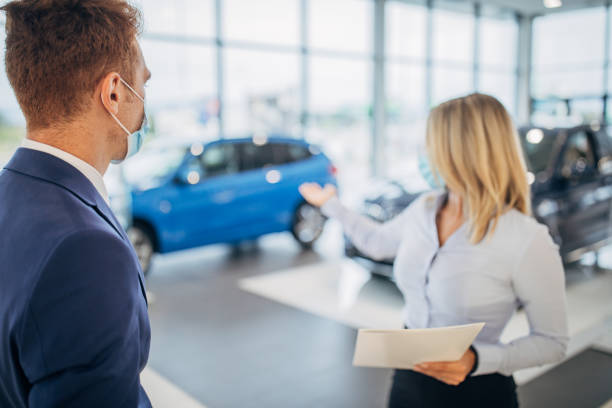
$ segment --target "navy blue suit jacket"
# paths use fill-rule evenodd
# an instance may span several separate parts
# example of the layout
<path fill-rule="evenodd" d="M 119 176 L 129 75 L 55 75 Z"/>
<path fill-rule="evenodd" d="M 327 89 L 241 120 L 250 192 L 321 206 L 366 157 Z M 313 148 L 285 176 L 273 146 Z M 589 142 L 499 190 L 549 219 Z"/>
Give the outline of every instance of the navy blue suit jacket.
<path fill-rule="evenodd" d="M 150 403 L 140 384 L 139 376 L 147 361 L 150 342 L 150 330 L 143 276 L 134 251 L 125 233 L 109 208 L 88 179 L 73 166 L 51 155 L 20 147 L 0 174 L 0 407 L 149 407 Z"/>

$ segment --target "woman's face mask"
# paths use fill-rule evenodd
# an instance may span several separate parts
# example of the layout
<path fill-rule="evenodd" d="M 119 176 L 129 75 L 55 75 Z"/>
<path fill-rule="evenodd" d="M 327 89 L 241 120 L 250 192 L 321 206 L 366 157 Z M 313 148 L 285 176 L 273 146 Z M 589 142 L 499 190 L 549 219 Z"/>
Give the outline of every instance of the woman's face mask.
<path fill-rule="evenodd" d="M 418 167 L 420 172 L 422 176 L 432 189 L 439 189 L 445 187 L 445 183 L 441 176 L 436 171 L 435 175 L 434 172 L 431 168 L 429 161 L 427 157 L 424 153 L 419 153 L 418 158 Z"/>
<path fill-rule="evenodd" d="M 118 119 L 112 112 L 109 112 L 113 118 L 118 124 L 126 133 L 128 136 L 128 144 L 126 156 L 122 159 L 118 160 L 112 160 L 112 164 L 118 164 L 122 162 L 126 159 L 136 154 L 140 149 L 147 132 L 148 132 L 148 124 L 147 117 L 146 113 L 142 124 L 140 128 L 134 132 L 130 132 Z M 137 98 L 141 100 L 144 106 L 144 98 L 135 91 L 127 82 L 120 78 L 120 81 L 129 89 L 135 94 Z"/>

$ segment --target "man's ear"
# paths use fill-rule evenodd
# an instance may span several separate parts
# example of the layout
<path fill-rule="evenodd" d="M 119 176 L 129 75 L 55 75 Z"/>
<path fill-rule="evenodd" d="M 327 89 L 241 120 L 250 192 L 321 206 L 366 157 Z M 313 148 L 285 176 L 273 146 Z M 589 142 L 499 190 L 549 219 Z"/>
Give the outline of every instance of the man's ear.
<path fill-rule="evenodd" d="M 119 109 L 119 102 L 122 101 L 124 96 L 123 89 L 120 85 L 120 75 L 115 72 L 110 72 L 100 81 L 99 88 L 99 92 L 101 96 L 101 101 L 106 110 L 117 116 Z"/>

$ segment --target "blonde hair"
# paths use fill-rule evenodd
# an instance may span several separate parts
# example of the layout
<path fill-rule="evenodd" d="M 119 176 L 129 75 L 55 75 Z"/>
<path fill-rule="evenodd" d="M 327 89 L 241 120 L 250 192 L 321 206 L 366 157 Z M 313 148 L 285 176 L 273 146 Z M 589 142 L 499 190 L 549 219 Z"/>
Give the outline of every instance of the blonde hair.
<path fill-rule="evenodd" d="M 445 182 L 448 189 L 462 196 L 464 205 L 463 212 L 470 226 L 470 241 L 475 244 L 483 240 L 489 232 L 493 232 L 501 215 L 512 208 L 526 214 L 531 214 L 530 191 L 527 179 L 527 172 L 517 132 L 507 111 L 499 101 L 491 96 L 476 93 L 467 96 L 447 101 L 431 110 L 427 123 L 426 144 L 427 152 L 434 174 L 438 173 Z"/>

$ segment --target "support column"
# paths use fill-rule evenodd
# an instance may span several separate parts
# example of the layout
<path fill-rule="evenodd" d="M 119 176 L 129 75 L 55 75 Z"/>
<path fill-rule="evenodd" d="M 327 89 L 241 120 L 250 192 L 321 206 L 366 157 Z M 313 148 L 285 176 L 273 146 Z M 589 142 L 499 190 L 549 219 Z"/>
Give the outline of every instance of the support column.
<path fill-rule="evenodd" d="M 385 106 L 385 6 L 385 0 L 375 0 L 374 43 L 374 67 L 373 100 L 372 146 L 371 167 L 371 173 L 375 176 L 379 176 L 383 175 L 385 171 L 384 165 L 385 127 L 385 121 L 386 117 Z"/>
<path fill-rule="evenodd" d="M 517 19 L 519 26 L 518 56 L 517 67 L 517 91 L 516 99 L 517 125 L 527 125 L 531 120 L 532 107 L 531 98 L 531 65 L 532 43 L 532 34 L 533 18 L 531 17 L 517 15 Z"/>

